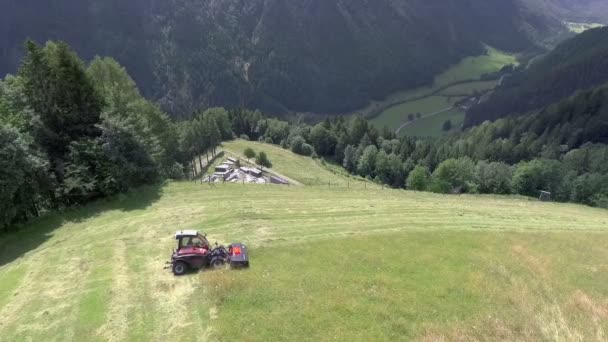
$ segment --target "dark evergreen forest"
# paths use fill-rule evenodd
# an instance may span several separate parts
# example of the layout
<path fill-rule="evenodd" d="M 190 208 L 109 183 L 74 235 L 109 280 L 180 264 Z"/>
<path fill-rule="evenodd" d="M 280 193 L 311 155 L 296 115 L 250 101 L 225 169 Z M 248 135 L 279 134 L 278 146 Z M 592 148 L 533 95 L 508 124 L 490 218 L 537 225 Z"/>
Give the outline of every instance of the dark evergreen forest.
<path fill-rule="evenodd" d="M 434 76 L 466 56 L 483 54 L 483 43 L 507 51 L 523 51 L 545 43 L 564 31 L 561 21 L 544 7 L 530 6 L 531 0 L 444 0 L 439 2 L 424 0 L 245 0 L 67 0 L 51 2 L 39 0 L 5 0 L 0 5 L 0 75 L 16 72 L 22 55 L 22 42 L 29 38 L 41 43 L 51 40 L 65 41 L 86 61 L 98 56 L 111 56 L 128 69 L 145 97 L 156 102 L 175 118 L 186 118 L 201 107 L 258 108 L 274 115 L 290 111 L 326 113 L 345 112 L 363 107 L 372 99 L 381 99 L 392 91 L 429 84 Z"/>

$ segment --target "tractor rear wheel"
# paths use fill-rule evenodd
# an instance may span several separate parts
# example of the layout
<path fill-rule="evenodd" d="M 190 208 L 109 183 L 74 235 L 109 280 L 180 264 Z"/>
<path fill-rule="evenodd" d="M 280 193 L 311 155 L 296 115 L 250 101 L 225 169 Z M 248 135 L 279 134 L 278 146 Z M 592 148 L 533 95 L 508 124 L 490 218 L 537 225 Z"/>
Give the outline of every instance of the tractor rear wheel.
<path fill-rule="evenodd" d="M 172 272 L 173 270 L 174 275 L 179 276 L 183 275 L 188 271 L 188 267 L 186 263 L 181 261 L 177 261 L 173 263 Z"/>

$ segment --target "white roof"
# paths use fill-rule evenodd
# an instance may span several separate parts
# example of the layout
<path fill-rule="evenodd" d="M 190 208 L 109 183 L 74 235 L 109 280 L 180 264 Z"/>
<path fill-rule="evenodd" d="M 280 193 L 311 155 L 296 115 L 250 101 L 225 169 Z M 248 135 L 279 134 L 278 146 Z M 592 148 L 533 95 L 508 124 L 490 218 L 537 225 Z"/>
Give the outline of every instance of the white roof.
<path fill-rule="evenodd" d="M 178 239 L 182 236 L 196 236 L 198 235 L 198 231 L 194 230 L 184 230 L 180 231 L 177 231 L 175 235 L 175 238 Z"/>

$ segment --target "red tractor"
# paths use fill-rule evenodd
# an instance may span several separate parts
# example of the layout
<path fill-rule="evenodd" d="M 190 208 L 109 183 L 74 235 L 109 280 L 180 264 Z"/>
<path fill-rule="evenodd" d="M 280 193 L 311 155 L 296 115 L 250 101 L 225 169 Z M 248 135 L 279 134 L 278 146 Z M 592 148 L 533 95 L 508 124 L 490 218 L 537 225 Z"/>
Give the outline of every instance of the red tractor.
<path fill-rule="evenodd" d="M 241 243 L 234 243 L 226 247 L 216 245 L 213 249 L 205 235 L 200 234 L 198 231 L 191 230 L 176 231 L 175 238 L 178 242 L 177 249 L 173 252 L 170 263 L 173 273 L 177 276 L 183 275 L 189 271 L 207 268 L 211 268 L 216 269 L 221 268 L 228 264 L 231 268 L 248 267 L 249 263 L 248 251 L 245 245 Z"/>

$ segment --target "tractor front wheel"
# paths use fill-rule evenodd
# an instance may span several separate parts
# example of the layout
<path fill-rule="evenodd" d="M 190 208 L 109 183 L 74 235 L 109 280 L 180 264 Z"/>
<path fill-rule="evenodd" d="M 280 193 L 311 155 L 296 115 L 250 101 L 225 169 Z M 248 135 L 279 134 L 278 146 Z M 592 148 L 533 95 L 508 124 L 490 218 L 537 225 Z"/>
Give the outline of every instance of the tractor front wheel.
<path fill-rule="evenodd" d="M 219 269 L 224 267 L 225 265 L 225 260 L 224 260 L 221 258 L 213 258 L 215 259 L 211 260 L 210 265 L 213 269 Z"/>
<path fill-rule="evenodd" d="M 186 263 L 181 261 L 177 261 L 173 263 L 173 267 L 172 268 L 174 275 L 179 276 L 183 275 L 188 271 L 188 267 Z"/>

